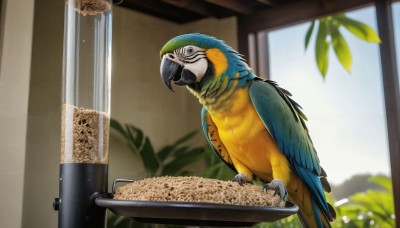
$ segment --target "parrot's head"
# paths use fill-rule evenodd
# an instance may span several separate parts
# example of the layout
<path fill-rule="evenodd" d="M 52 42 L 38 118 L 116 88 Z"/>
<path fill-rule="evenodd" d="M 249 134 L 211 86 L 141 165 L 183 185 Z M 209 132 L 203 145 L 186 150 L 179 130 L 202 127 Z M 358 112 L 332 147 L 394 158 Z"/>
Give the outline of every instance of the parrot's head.
<path fill-rule="evenodd" d="M 167 42 L 163 47 L 160 52 L 161 61 L 160 72 L 162 78 L 167 87 L 172 91 L 171 81 L 180 86 L 187 86 L 192 90 L 199 92 L 203 89 L 206 84 L 210 84 L 211 81 L 213 85 L 220 84 L 224 81 L 239 77 L 238 72 L 248 71 L 250 69 L 238 53 L 222 41 L 210 36 L 202 34 L 185 34 L 176 37 Z"/>

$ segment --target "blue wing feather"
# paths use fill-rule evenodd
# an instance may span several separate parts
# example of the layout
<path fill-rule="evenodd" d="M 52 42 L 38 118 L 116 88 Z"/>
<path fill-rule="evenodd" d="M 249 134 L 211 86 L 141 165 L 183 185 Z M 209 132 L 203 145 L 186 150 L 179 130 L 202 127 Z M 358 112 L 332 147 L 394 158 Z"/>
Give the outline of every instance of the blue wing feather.
<path fill-rule="evenodd" d="M 324 194 L 323 187 L 319 179 L 321 172 L 318 156 L 313 145 L 304 122 L 304 115 L 300 109 L 300 105 L 292 101 L 284 91 L 279 88 L 275 82 L 257 79 L 252 82 L 249 90 L 251 99 L 254 106 L 261 119 L 278 146 L 280 150 L 288 159 L 291 166 L 308 188 L 316 202 L 326 215 L 330 217 L 330 212 Z"/>

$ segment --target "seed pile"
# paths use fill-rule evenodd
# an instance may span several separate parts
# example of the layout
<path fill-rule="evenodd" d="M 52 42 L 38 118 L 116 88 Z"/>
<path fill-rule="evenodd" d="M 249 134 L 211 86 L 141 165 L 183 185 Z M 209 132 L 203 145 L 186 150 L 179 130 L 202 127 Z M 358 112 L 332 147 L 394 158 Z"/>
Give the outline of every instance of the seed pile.
<path fill-rule="evenodd" d="M 111 9 L 111 6 L 109 2 L 105 0 L 75 0 L 75 10 L 85 16 L 88 15 L 92 15 L 92 16 L 106 11 Z"/>
<path fill-rule="evenodd" d="M 133 183 L 122 186 L 117 189 L 114 199 L 123 200 L 165 201 L 216 203 L 221 204 L 228 204 L 248 206 L 284 207 L 285 202 L 278 203 L 279 199 L 279 195 L 273 196 L 274 192 L 270 191 L 265 192 L 262 187 L 250 184 L 246 184 L 241 186 L 236 182 L 211 179 L 199 177 L 177 177 L 166 176 L 162 177 L 149 178 L 137 181 Z"/>
<path fill-rule="evenodd" d="M 61 149 L 61 159 L 60 163 L 93 163 L 104 164 L 108 162 L 108 146 L 109 124 L 110 120 L 109 116 L 104 113 L 89 109 L 75 107 L 75 106 L 65 104 L 63 107 L 62 118 Z"/>

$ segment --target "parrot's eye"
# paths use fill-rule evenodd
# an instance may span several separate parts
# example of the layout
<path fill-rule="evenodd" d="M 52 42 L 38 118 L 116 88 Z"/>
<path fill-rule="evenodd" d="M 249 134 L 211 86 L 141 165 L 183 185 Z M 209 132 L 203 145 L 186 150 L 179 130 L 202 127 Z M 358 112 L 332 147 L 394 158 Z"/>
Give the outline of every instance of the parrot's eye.
<path fill-rule="evenodd" d="M 189 63 L 193 63 L 200 59 L 204 57 L 205 55 L 204 49 L 202 49 L 196 46 L 189 45 L 187 46 L 181 47 L 175 50 L 174 51 L 173 53 L 176 59 L 177 58 L 183 64 Z"/>
<path fill-rule="evenodd" d="M 194 53 L 194 49 L 192 47 L 188 47 L 190 48 L 187 48 L 186 54 L 189 55 L 190 55 Z"/>

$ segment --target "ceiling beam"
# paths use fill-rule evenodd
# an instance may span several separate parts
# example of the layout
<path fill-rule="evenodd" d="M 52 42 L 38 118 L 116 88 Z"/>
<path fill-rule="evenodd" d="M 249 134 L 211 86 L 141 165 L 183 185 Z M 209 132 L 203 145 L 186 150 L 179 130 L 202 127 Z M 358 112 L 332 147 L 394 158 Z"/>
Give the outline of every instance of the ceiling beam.
<path fill-rule="evenodd" d="M 243 16 L 243 15 L 238 16 L 238 23 L 240 24 L 241 32 L 246 34 L 264 30 L 271 30 L 288 26 L 301 23 L 324 16 L 341 12 L 353 10 L 359 8 L 373 4 L 374 0 L 325 0 L 321 1 L 309 0 L 303 0 L 267 8 L 267 9 L 257 11 L 250 15 Z"/>
<path fill-rule="evenodd" d="M 204 4 L 200 4 L 200 1 L 196 0 L 161 0 L 164 2 L 178 7 L 183 8 L 190 11 L 206 16 L 214 16 L 212 12 L 206 7 L 205 8 Z"/>
<path fill-rule="evenodd" d="M 256 1 L 265 5 L 271 6 L 275 4 L 270 0 L 258 0 Z"/>
<path fill-rule="evenodd" d="M 227 8 L 233 11 L 237 12 L 241 14 L 248 15 L 252 14 L 254 11 L 254 9 L 247 3 L 242 2 L 237 0 L 205 0 L 205 1 L 222 7 Z"/>
<path fill-rule="evenodd" d="M 147 1 L 139 0 L 124 0 L 120 6 L 128 8 L 148 14 L 153 16 L 172 21 L 178 23 L 184 23 L 200 19 L 206 17 L 197 13 L 191 12 L 183 8 L 177 7 L 158 0 L 145 0 Z"/>
<path fill-rule="evenodd" d="M 171 5 L 178 7 L 183 8 L 189 11 L 196 13 L 205 17 L 225 18 L 226 17 L 235 15 L 235 12 L 229 9 L 222 7 L 219 5 L 213 4 L 206 1 L 194 0 L 160 0 Z"/>

